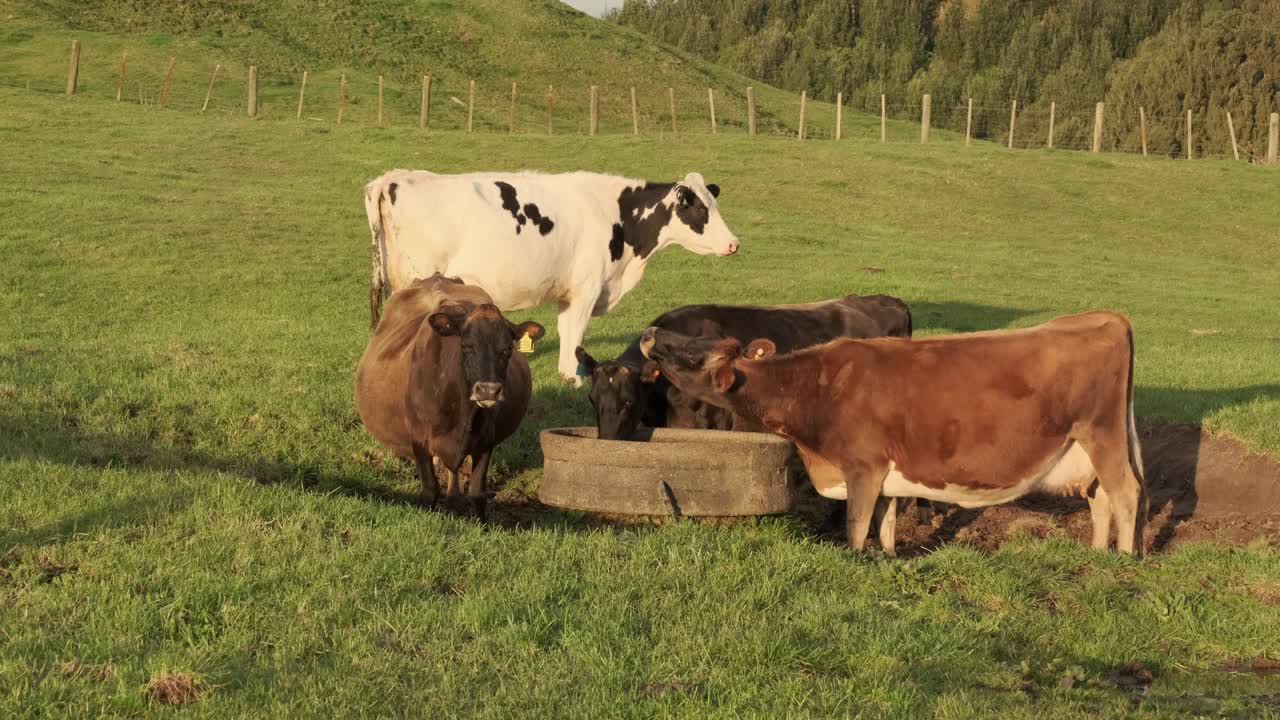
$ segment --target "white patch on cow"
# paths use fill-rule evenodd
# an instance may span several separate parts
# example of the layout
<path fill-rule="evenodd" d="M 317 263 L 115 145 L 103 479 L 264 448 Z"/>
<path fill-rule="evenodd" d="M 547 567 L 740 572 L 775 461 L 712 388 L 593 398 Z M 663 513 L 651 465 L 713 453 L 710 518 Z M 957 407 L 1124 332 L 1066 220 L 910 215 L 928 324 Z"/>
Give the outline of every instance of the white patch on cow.
<path fill-rule="evenodd" d="M 660 206 L 670 206 L 670 204 L 665 200 L 657 204 L 644 209 L 643 213 L 640 214 L 639 222 L 642 222 L 648 219 L 656 210 Z M 640 209 L 636 208 L 635 212 L 640 213 Z"/>
<path fill-rule="evenodd" d="M 503 311 L 528 308 L 552 301 L 559 302 L 560 374 L 578 384 L 573 348 L 582 343 L 590 317 L 609 311 L 640 281 L 653 254 L 638 258 L 628 246 L 619 260 L 611 259 L 610 246 L 614 226 L 619 220 L 618 199 L 624 189 L 645 186 L 641 180 L 582 172 L 553 175 L 531 172 L 440 175 L 423 171 L 393 170 L 370 182 L 364 193 L 371 226 L 381 220 L 377 204 L 392 182 L 397 184 L 396 202 L 384 206 L 392 232 L 386 234 L 385 270 L 388 287 L 392 292 L 438 272 L 484 288 Z M 698 235 L 674 219 L 660 235 L 654 253 L 669 244 L 679 244 L 699 254 L 730 254 L 739 244 L 725 224 L 699 173 L 692 173 L 682 181 L 706 201 L 711 213 L 704 233 Z M 512 185 L 521 209 L 531 202 L 554 225 L 545 236 L 532 221 L 521 226 L 504 205 L 496 182 Z"/>
<path fill-rule="evenodd" d="M 948 484 L 941 488 L 933 488 L 907 479 L 892 462 L 881 491 L 882 495 L 894 497 L 918 497 L 959 505 L 966 508 L 981 507 L 1006 503 L 1033 492 L 1056 494 L 1081 494 L 1092 482 L 1097 475 L 1092 463 L 1083 447 L 1071 440 L 1059 453 L 1049 460 L 1041 472 L 1004 488 L 976 488 L 953 484 Z"/>

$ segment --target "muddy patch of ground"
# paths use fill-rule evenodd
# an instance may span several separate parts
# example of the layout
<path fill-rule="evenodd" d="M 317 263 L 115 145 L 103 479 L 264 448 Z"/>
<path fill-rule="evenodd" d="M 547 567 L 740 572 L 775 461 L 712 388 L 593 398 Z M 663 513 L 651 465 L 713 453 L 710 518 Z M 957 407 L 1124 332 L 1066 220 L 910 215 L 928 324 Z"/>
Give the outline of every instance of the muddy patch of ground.
<path fill-rule="evenodd" d="M 1197 426 L 1158 423 L 1138 420 L 1150 506 L 1146 532 L 1147 550 L 1156 551 L 1188 541 L 1212 540 L 1243 546 L 1260 539 L 1280 545 L 1280 461 L 1253 452 L 1232 438 L 1211 435 Z M 1031 497 L 1007 505 L 975 509 L 943 506 L 928 523 L 915 523 L 915 513 L 900 507 L 898 542 L 900 551 L 933 547 L 950 542 L 962 542 L 989 549 L 998 546 L 1011 534 L 1025 531 L 1042 537 L 1062 533 L 1087 543 L 1092 529 L 1087 504 L 1083 498 Z M 502 493 L 491 506 L 490 520 L 507 527 L 542 523 L 556 511 L 521 493 Z M 812 526 L 816 534 L 835 540 L 843 540 L 843 528 L 832 524 L 832 511 L 841 504 L 818 497 L 806 480 L 798 485 L 796 512 Z M 575 524 L 596 527 L 670 522 L 669 518 L 594 515 L 576 516 Z M 735 522 L 729 519 L 700 519 L 699 522 Z"/>

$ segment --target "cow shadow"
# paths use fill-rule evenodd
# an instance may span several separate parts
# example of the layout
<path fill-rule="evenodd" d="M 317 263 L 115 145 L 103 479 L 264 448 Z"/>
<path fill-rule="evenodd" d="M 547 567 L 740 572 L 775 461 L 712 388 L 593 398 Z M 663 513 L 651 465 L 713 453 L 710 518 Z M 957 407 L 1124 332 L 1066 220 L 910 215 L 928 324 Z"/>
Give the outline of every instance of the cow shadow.
<path fill-rule="evenodd" d="M 911 312 L 914 330 L 940 331 L 949 333 L 970 332 L 1005 328 L 1019 319 L 1038 314 L 1042 310 L 1004 307 L 965 302 L 945 302 L 915 301 L 907 300 Z"/>
<path fill-rule="evenodd" d="M 1150 407 L 1159 412 L 1189 412 L 1197 419 L 1191 424 L 1166 420 L 1157 415 L 1136 418 L 1148 496 L 1147 528 L 1148 546 L 1153 552 L 1165 549 L 1175 537 L 1180 527 L 1202 510 L 1202 499 L 1209 493 L 1213 508 L 1268 513 L 1280 512 L 1271 496 L 1280 494 L 1268 490 L 1280 480 L 1280 466 L 1259 461 L 1247 464 L 1240 448 L 1226 449 L 1216 446 L 1208 453 L 1203 419 L 1223 409 L 1260 400 L 1280 400 L 1280 384 L 1259 384 L 1214 390 L 1141 386 L 1135 387 L 1135 409 Z M 986 508 L 949 508 L 941 526 L 925 542 L 930 547 L 953 541 L 967 528 L 981 521 Z M 1016 501 L 1013 506 L 1033 512 L 1064 516 L 1087 510 L 1087 501 L 1081 498 L 1039 497 L 1033 496 Z M 1250 498 L 1262 498 L 1256 507 L 1249 508 Z"/>
<path fill-rule="evenodd" d="M 368 484 L 333 468 L 333 458 L 317 457 L 311 461 L 287 459 L 281 457 L 242 455 L 219 455 L 196 447 L 184 439 L 163 443 L 124 434 L 83 431 L 59 416 L 28 416 L 0 419 L 0 429 L 21 427 L 21 436 L 14 433 L 0 445 L 0 460 L 30 460 L 89 468 L 122 469 L 143 472 L 213 472 L 238 476 L 262 485 L 289 485 L 324 494 L 340 494 L 400 503 L 414 501 L 414 495 L 387 488 L 397 480 L 397 474 L 393 468 L 372 467 L 361 472 L 387 482 L 387 486 Z M 138 498 L 137 507 L 153 503 L 154 497 Z M 376 457 L 359 459 L 367 466 L 373 465 Z M 135 502 L 123 503 L 121 508 L 135 507 Z M 114 511 L 102 510 L 102 516 L 114 515 Z M 95 516 L 82 519 L 95 525 Z"/>

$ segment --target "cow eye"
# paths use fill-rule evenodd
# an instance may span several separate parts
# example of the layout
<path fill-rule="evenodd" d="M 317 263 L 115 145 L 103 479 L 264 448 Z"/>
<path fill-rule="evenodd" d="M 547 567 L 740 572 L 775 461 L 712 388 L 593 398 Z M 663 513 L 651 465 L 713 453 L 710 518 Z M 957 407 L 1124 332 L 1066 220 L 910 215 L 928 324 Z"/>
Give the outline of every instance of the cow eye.
<path fill-rule="evenodd" d="M 682 206 L 687 207 L 692 206 L 696 197 L 693 192 L 687 188 L 681 187 L 678 191 L 678 200 Z"/>

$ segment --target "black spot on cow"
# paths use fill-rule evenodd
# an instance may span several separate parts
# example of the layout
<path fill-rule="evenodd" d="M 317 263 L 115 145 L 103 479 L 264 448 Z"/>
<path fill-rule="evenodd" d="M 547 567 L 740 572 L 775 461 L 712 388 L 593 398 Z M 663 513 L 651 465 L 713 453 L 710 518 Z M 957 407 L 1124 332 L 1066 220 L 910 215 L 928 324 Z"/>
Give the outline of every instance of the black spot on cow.
<path fill-rule="evenodd" d="M 616 262 L 621 259 L 623 253 L 625 236 L 623 226 L 616 222 L 612 227 L 612 236 L 609 243 L 609 247 L 611 260 Z"/>
<path fill-rule="evenodd" d="M 398 183 L 393 182 L 388 185 L 388 194 L 391 204 L 394 205 L 396 201 L 396 196 L 398 187 Z"/>
<path fill-rule="evenodd" d="M 498 180 L 495 184 L 499 191 L 502 202 L 503 209 L 507 210 L 517 222 L 517 234 L 520 230 L 520 226 L 524 224 L 524 218 L 520 211 L 520 206 L 515 188 L 512 185 Z"/>
<path fill-rule="evenodd" d="M 616 261 L 622 257 L 623 244 L 631 246 L 637 257 L 645 258 L 656 249 L 659 234 L 671 219 L 672 211 L 661 202 L 671 191 L 674 183 L 647 183 L 642 186 L 624 188 L 618 198 L 619 222 L 615 224 L 610 243 L 611 258 Z"/>
<path fill-rule="evenodd" d="M 523 212 L 532 223 L 538 227 L 540 234 L 545 236 L 551 232 L 554 227 L 554 222 L 548 217 L 542 216 L 540 211 L 536 204 L 529 203 L 524 205 Z"/>
<path fill-rule="evenodd" d="M 522 210 L 515 188 L 511 185 L 498 180 L 495 184 L 499 191 L 502 202 L 502 207 L 509 212 L 516 221 L 516 233 L 520 234 L 524 225 L 530 221 L 537 227 L 542 235 L 547 235 L 554 227 L 554 222 L 548 217 L 543 216 L 537 206 L 532 203 L 526 204 Z"/>
<path fill-rule="evenodd" d="M 702 234 L 709 219 L 709 208 L 693 191 L 686 187 L 680 186 L 677 191 L 677 202 L 676 215 L 683 222 L 696 234 Z"/>

